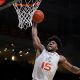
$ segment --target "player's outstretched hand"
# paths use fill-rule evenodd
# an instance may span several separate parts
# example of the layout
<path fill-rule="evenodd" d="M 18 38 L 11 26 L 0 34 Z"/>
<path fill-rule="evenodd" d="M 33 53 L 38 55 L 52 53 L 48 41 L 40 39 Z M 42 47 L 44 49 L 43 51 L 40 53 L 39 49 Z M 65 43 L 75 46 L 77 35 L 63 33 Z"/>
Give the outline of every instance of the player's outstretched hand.
<path fill-rule="evenodd" d="M 77 75 L 80 75 L 80 68 L 77 73 Z"/>

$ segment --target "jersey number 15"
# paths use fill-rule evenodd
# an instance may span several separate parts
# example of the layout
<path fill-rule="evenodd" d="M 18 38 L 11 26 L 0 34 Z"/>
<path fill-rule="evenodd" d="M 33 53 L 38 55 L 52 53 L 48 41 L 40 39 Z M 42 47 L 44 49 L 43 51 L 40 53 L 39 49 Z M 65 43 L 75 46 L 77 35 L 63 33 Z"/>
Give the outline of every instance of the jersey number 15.
<path fill-rule="evenodd" d="M 51 64 L 50 64 L 47 62 L 42 62 L 41 68 L 46 70 L 49 71 L 51 70 Z"/>

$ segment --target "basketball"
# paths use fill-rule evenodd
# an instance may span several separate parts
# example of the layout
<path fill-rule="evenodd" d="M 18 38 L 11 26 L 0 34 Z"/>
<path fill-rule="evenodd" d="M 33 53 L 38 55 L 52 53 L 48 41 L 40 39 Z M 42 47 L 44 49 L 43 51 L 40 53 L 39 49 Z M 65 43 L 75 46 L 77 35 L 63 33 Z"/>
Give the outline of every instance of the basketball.
<path fill-rule="evenodd" d="M 7 0 L 0 0 L 0 6 L 4 5 L 6 1 Z"/>
<path fill-rule="evenodd" d="M 33 22 L 37 23 L 41 23 L 44 19 L 44 13 L 40 10 L 36 10 L 34 13 L 33 18 Z"/>

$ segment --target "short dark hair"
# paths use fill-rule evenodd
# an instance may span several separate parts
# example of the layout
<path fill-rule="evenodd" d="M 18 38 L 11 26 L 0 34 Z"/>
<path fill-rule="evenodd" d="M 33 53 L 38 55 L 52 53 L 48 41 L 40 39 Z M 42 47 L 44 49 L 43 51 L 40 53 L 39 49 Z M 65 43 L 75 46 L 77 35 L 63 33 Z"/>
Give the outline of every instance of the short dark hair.
<path fill-rule="evenodd" d="M 57 43 L 58 47 L 58 49 L 61 49 L 62 47 L 62 43 L 60 38 L 54 35 L 55 36 L 53 36 L 49 38 L 48 39 L 47 44 L 51 41 L 53 40 Z"/>

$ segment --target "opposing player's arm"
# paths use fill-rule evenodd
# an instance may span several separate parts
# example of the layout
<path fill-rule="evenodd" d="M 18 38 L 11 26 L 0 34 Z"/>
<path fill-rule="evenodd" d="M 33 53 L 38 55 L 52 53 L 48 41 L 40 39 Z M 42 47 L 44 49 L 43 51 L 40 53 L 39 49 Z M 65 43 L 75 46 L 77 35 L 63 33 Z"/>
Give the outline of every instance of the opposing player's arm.
<path fill-rule="evenodd" d="M 33 45 L 36 51 L 38 51 L 38 52 L 43 50 L 44 46 L 42 45 L 40 40 L 38 36 L 37 25 L 36 23 L 33 23 L 32 28 L 32 33 Z"/>
<path fill-rule="evenodd" d="M 72 73 L 80 75 L 80 68 L 77 67 L 72 65 L 73 64 L 70 64 L 64 56 L 60 56 L 60 64 L 66 69 L 72 72 Z"/>

